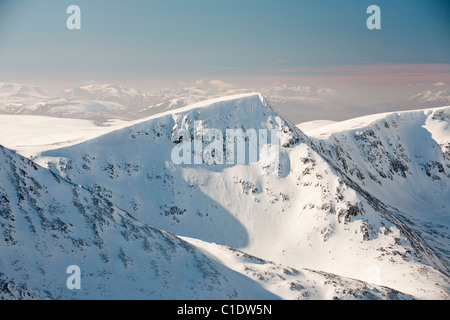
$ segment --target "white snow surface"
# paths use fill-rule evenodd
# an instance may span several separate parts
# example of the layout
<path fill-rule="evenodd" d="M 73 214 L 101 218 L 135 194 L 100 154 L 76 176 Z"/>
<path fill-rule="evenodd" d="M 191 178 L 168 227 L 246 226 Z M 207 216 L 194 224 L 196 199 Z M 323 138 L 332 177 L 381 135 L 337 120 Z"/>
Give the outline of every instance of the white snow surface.
<path fill-rule="evenodd" d="M 361 299 L 449 299 L 449 238 L 450 107 L 408 112 L 382 114 L 336 123 L 308 127 L 308 136 L 279 114 L 261 94 L 253 93 L 210 100 L 92 133 L 94 137 L 85 137 L 75 144 L 69 143 L 61 148 L 36 149 L 34 160 L 45 168 L 35 170 L 46 177 L 30 175 L 36 164 L 4 149 L 2 180 L 3 192 L 14 215 L 20 214 L 27 223 L 14 221 L 5 214 L 0 217 L 4 234 L 12 234 L 13 242 L 4 243 L 0 262 L 18 261 L 24 265 L 19 273 L 13 265 L 0 274 L 20 288 L 37 268 L 32 268 L 18 252 L 25 243 L 37 243 L 14 238 L 14 228 L 21 237 L 33 237 L 30 218 L 46 244 L 60 269 L 68 259 L 84 261 L 80 255 L 69 253 L 72 247 L 64 230 L 56 232 L 52 226 L 66 219 L 70 237 L 83 240 L 85 244 L 76 250 L 93 256 L 87 267 L 94 276 L 91 284 L 104 289 L 87 291 L 79 297 L 103 296 L 109 299 L 127 294 L 144 298 L 184 298 L 187 294 L 168 275 L 184 281 L 186 290 L 195 282 L 196 291 L 189 296 L 194 299 L 205 297 L 208 285 L 211 289 L 210 298 Z M 278 174 L 270 174 L 263 163 L 215 165 L 175 165 L 171 160 L 171 151 L 177 144 L 170 139 L 177 129 L 184 128 L 194 134 L 195 121 L 202 121 L 203 125 L 223 132 L 227 129 L 279 129 L 281 133 L 280 164 Z M 171 264 L 165 273 L 168 284 L 164 294 L 152 292 L 141 279 L 146 276 L 153 287 L 164 286 L 154 270 L 165 270 L 165 260 L 156 258 L 167 234 L 174 243 L 173 259 L 187 259 L 192 268 L 182 271 L 179 264 Z M 108 213 L 107 235 L 81 211 L 77 202 L 88 208 L 96 218 L 96 206 L 86 205 L 96 198 L 117 209 Z M 7 174 L 11 165 L 8 155 L 32 166 L 14 170 L 20 178 L 11 179 Z M 104 275 L 98 275 L 100 269 L 119 279 L 116 287 L 103 287 Z M 43 270 L 55 268 L 38 249 L 34 258 Z M 155 261 L 149 269 L 142 243 L 151 243 Z M 28 285 L 32 298 L 45 296 L 40 284 Z M 129 274 L 135 281 L 128 285 L 121 281 L 130 265 L 136 266 Z M 20 194 L 38 197 L 32 191 L 38 192 L 42 207 L 27 197 L 21 201 Z M 160 234 L 159 241 L 142 234 L 141 228 Z M 34 182 L 22 183 L 32 177 L 49 193 L 32 188 Z M 203 264 L 216 270 L 201 280 Z M 50 287 L 51 298 L 68 296 Z M 69 206 L 67 210 L 50 211 L 55 206 Z M 130 223 L 112 223 L 124 218 L 115 215 L 126 216 Z M 90 236 L 81 231 L 90 228 L 94 235 Z M 125 269 L 116 270 L 115 264 L 122 265 Z M 14 259 L 5 259 L 7 251 Z M 184 280 L 187 271 L 192 275 Z"/>
<path fill-rule="evenodd" d="M 3 146 L 16 151 L 27 158 L 46 150 L 54 149 L 79 143 L 93 138 L 115 129 L 128 122 L 120 120 L 112 120 L 105 122 L 99 122 L 90 120 L 80 119 L 59 118 L 33 115 L 0 115 L 0 142 Z"/>

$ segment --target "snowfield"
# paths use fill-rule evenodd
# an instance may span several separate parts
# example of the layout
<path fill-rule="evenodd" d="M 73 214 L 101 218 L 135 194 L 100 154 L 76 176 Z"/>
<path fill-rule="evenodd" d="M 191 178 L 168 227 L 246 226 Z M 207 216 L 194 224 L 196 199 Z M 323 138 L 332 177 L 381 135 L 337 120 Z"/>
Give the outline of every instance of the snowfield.
<path fill-rule="evenodd" d="M 26 157 L 30 157 L 43 151 L 58 148 L 75 144 L 88 140 L 113 130 L 128 122 L 120 120 L 112 120 L 104 122 L 99 122 L 90 120 L 61 118 L 31 115 L 0 115 L 0 131 L 1 143 L 3 146 L 16 151 L 20 154 Z"/>
<path fill-rule="evenodd" d="M 449 299 L 450 273 L 450 186 L 450 107 L 381 114 L 334 123 L 319 122 L 294 125 L 275 109 L 260 93 L 247 93 L 210 100 L 171 110 L 132 122 L 101 124 L 86 120 L 69 120 L 53 124 L 61 119 L 23 117 L 23 127 L 31 120 L 37 127 L 28 126 L 28 131 L 3 129 L 0 144 L 17 151 L 2 148 L 0 167 L 0 232 L 5 239 L 0 248 L 0 298 L 65 299 L 70 298 L 207 299 Z M 224 131 L 228 129 L 278 130 L 280 134 L 280 163 L 274 175 L 263 162 L 248 164 L 174 164 L 170 155 L 177 142 L 172 139 L 175 131 L 185 128 L 193 138 L 204 128 Z M 65 267 L 78 264 L 83 272 L 83 290 L 71 291 L 65 287 Z M 3 115 L 0 120 L 6 123 L 17 120 Z M 69 130 L 60 137 L 56 133 L 65 126 Z M 39 123 L 48 129 L 37 134 Z"/>

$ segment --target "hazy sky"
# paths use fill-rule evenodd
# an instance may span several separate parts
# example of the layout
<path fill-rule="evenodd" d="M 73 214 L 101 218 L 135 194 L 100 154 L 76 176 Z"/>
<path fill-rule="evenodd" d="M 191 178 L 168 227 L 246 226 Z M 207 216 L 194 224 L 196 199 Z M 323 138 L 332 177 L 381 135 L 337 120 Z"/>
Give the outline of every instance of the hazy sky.
<path fill-rule="evenodd" d="M 0 81 L 32 81 L 37 84 L 41 81 L 100 80 L 145 78 L 190 79 L 209 78 L 251 82 L 264 81 L 280 81 L 300 82 L 310 85 L 332 86 L 344 83 L 358 85 L 362 83 L 374 86 L 417 83 L 450 82 L 450 1 L 424 0 L 183 0 L 0 0 Z M 367 6 L 377 4 L 381 9 L 381 30 L 369 30 L 366 26 Z M 67 6 L 75 4 L 81 8 L 81 30 L 67 30 Z"/>

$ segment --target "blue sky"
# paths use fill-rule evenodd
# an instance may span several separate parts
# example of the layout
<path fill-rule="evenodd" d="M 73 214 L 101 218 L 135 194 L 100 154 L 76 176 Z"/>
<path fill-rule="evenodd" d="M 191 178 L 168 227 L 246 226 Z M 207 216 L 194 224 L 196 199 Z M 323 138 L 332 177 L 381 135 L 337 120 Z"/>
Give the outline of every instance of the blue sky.
<path fill-rule="evenodd" d="M 110 0 L 0 0 L 0 77 L 2 81 L 30 77 L 57 78 L 72 77 L 82 79 L 119 77 L 171 77 L 175 78 L 226 77 L 238 78 L 261 77 L 321 76 L 348 75 L 347 66 L 362 66 L 370 73 L 368 66 L 403 65 L 407 71 L 417 65 L 431 65 L 434 73 L 443 65 L 450 65 L 450 2 L 435 0 L 340 0 L 130 0 L 126 1 Z M 66 7 L 76 3 L 81 9 L 81 30 L 70 31 L 66 27 Z M 367 30 L 367 6 L 375 4 L 381 8 L 382 30 Z M 440 81 L 449 79 L 449 70 L 445 69 Z"/>

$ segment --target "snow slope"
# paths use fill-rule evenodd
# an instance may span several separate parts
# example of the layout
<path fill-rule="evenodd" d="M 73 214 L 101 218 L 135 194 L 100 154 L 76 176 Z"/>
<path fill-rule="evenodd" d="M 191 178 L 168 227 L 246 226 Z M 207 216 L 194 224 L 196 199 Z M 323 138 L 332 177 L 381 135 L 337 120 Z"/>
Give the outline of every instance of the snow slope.
<path fill-rule="evenodd" d="M 117 128 L 127 122 L 119 120 L 113 120 L 103 123 L 95 121 L 80 119 L 74 119 L 27 115 L 0 115 L 0 144 L 8 148 L 16 151 L 20 154 L 26 157 L 31 157 L 39 152 L 47 150 L 75 144 L 88 140 Z"/>
<path fill-rule="evenodd" d="M 336 121 L 324 120 L 316 120 L 314 121 L 304 122 L 296 125 L 298 128 L 307 135 L 310 136 L 312 131 L 313 132 L 314 132 L 319 129 L 332 124 L 336 123 Z"/>
<path fill-rule="evenodd" d="M 126 212 L 116 207 L 109 201 L 87 191 L 81 187 L 67 182 L 46 170 L 2 147 L 0 151 L 1 206 L 0 225 L 2 235 L 0 265 L 0 298 L 58 299 L 97 298 L 107 299 L 174 298 L 189 299 L 193 294 L 201 299 L 213 296 L 225 298 L 237 297 L 244 298 L 274 298 L 272 294 L 259 290 L 257 285 L 248 282 L 240 287 L 239 283 L 242 279 L 233 279 L 233 274 L 217 268 L 215 264 L 188 244 L 172 235 L 140 223 Z M 80 266 L 83 273 L 82 291 L 66 289 L 66 268 L 73 264 Z"/>
<path fill-rule="evenodd" d="M 339 164 L 343 156 L 327 152 L 334 147 L 326 141 L 308 137 L 280 114 L 259 94 L 244 94 L 204 102 L 153 116 L 74 146 L 43 152 L 36 160 L 63 177 L 103 197 L 130 213 L 140 221 L 178 235 L 228 246 L 276 263 L 298 269 L 310 269 L 365 281 L 375 282 L 417 298 L 428 299 L 449 299 L 449 263 L 443 252 L 448 246 L 448 233 L 444 212 L 433 211 L 430 216 L 419 216 L 435 230 L 437 221 L 443 229 L 436 237 L 437 241 L 425 237 L 421 229 L 417 229 L 413 219 L 419 219 L 418 211 L 409 212 L 409 216 L 389 205 L 390 198 L 384 198 L 382 193 L 371 194 L 361 183 L 368 180 L 358 175 L 356 169 L 351 172 Z M 224 131 L 229 128 L 254 129 L 278 129 L 281 133 L 280 163 L 277 174 L 270 174 L 265 163 L 216 165 L 175 165 L 171 159 L 171 150 L 178 144 L 170 138 L 177 129 L 184 128 L 194 137 L 194 124 L 202 120 L 204 127 Z M 353 160 L 354 168 L 371 165 L 384 164 L 383 159 L 375 157 L 368 162 Z M 370 140 L 358 139 L 364 148 L 372 149 Z M 431 198 L 447 204 L 448 198 Z M 410 121 L 409 127 L 415 128 L 419 123 Z M 346 139 L 341 139 L 342 148 L 347 148 Z M 401 170 L 401 166 L 393 166 L 392 171 Z M 408 149 L 410 159 L 415 149 Z M 375 280 L 372 270 L 377 270 Z M 394 195 L 397 189 L 390 189 Z"/>
<path fill-rule="evenodd" d="M 450 259 L 450 252 L 448 248 L 450 217 L 450 107 L 384 114 L 354 119 L 315 130 L 312 144 L 320 153 L 349 177 L 354 183 L 374 197 L 381 199 L 385 205 L 431 245 L 434 250 L 448 263 Z"/>
<path fill-rule="evenodd" d="M 170 233 L 151 227 L 138 221 L 127 212 L 115 206 L 108 200 L 60 177 L 11 151 L 0 146 L 0 232 L 2 239 L 0 243 L 0 299 L 237 299 L 327 299 L 410 299 L 411 297 L 391 289 L 333 275 L 283 267 L 231 249 L 217 248 L 224 251 L 220 256 L 228 261 L 222 262 Z M 66 286 L 67 275 L 66 270 L 69 265 L 78 265 L 81 270 L 81 290 L 69 290 Z"/>

